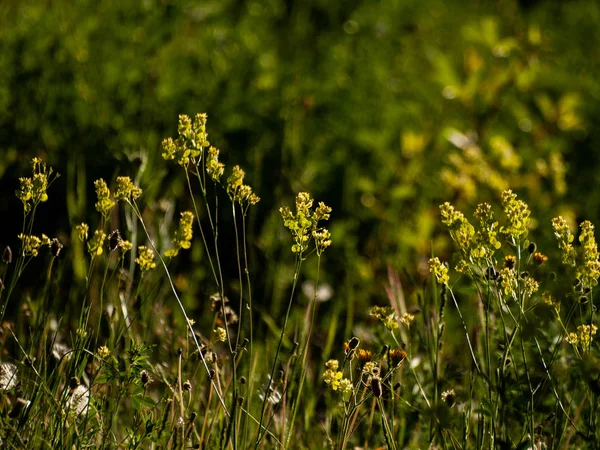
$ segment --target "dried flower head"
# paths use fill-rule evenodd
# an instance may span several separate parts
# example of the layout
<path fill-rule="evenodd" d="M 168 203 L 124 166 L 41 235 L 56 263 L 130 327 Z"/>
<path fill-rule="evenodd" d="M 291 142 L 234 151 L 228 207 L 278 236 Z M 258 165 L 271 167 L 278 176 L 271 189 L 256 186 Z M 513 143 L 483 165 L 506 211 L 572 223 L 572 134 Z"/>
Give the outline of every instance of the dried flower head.
<path fill-rule="evenodd" d="M 58 257 L 63 246 L 57 238 L 55 238 L 51 240 L 51 246 L 50 244 L 51 253 L 54 258 Z"/>
<path fill-rule="evenodd" d="M 441 397 L 442 399 L 450 408 L 454 406 L 456 397 L 456 393 L 454 389 L 451 389 L 446 391 L 442 392 Z"/>
<path fill-rule="evenodd" d="M 0 363 L 0 391 L 4 391 L 9 390 L 15 387 L 18 381 L 17 374 L 17 368 L 14 364 L 5 362 L 6 363 Z"/>
<path fill-rule="evenodd" d="M 517 260 L 516 256 L 510 255 L 509 255 L 504 258 L 504 267 L 510 269 L 514 269 L 516 266 Z"/>
<path fill-rule="evenodd" d="M 112 252 L 116 250 L 116 249 L 120 247 L 123 241 L 120 234 L 119 230 L 114 230 L 109 234 L 108 238 L 109 246 L 109 250 Z"/>
<path fill-rule="evenodd" d="M 535 262 L 539 265 L 542 265 L 548 261 L 548 257 L 539 252 L 535 252 L 534 254 L 533 252 L 533 258 Z"/>
<path fill-rule="evenodd" d="M 391 349 L 388 354 L 391 365 L 395 367 L 403 363 L 403 362 L 407 355 L 407 352 L 402 349 L 398 348 L 396 349 Z"/>
<path fill-rule="evenodd" d="M 84 386 L 80 384 L 76 388 L 71 390 L 70 395 L 67 401 L 67 406 L 68 410 L 78 416 L 87 415 L 90 399 L 90 394 L 89 390 Z"/>

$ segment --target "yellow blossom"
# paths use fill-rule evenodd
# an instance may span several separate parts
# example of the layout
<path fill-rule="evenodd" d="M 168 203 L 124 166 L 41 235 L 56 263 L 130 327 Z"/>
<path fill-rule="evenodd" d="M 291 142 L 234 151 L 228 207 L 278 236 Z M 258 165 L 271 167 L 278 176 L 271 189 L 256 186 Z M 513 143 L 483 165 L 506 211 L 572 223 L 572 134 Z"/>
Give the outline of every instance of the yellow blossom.
<path fill-rule="evenodd" d="M 138 256 L 134 261 L 139 265 L 141 270 L 143 274 L 150 270 L 155 268 L 156 264 L 154 261 L 154 252 L 150 249 L 144 246 L 140 246 L 138 249 Z"/>

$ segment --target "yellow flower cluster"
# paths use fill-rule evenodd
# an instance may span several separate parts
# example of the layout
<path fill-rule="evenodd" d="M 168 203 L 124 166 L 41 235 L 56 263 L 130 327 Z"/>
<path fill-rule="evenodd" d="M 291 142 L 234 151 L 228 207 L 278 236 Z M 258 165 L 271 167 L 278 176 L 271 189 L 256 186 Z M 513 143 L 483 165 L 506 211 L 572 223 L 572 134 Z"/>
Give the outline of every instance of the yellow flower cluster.
<path fill-rule="evenodd" d="M 574 345 L 578 345 L 585 349 L 589 347 L 593 338 L 596 334 L 598 329 L 596 325 L 592 324 L 591 326 L 586 324 L 587 325 L 579 325 L 577 328 L 577 333 L 572 332 L 568 334 L 565 340 L 570 344 Z"/>
<path fill-rule="evenodd" d="M 555 236 L 558 241 L 558 246 L 562 251 L 562 260 L 563 264 L 574 266 L 576 262 L 576 252 L 572 244 L 574 237 L 571 233 L 567 221 L 561 216 L 552 219 L 552 224 Z"/>
<path fill-rule="evenodd" d="M 438 283 L 442 285 L 447 285 L 449 281 L 448 267 L 446 263 L 441 263 L 438 257 L 434 257 L 429 259 L 430 272 L 434 274 Z"/>
<path fill-rule="evenodd" d="M 385 307 L 375 306 L 370 310 L 370 315 L 373 316 L 382 321 L 385 327 L 390 330 L 396 330 L 399 326 L 398 322 L 399 320 L 394 312 L 391 307 Z"/>
<path fill-rule="evenodd" d="M 241 205 L 255 205 L 261 200 L 258 196 L 252 192 L 252 188 L 250 186 L 243 184 L 245 173 L 238 165 L 233 167 L 232 173 L 227 180 L 227 192 L 231 199 Z"/>
<path fill-rule="evenodd" d="M 175 160 L 182 166 L 186 166 L 191 162 L 195 164 L 197 158 L 201 156 L 204 148 L 210 145 L 207 139 L 208 135 L 206 131 L 207 114 L 196 114 L 193 120 L 187 115 L 179 115 L 178 132 L 179 136 L 175 141 L 172 138 L 164 139 L 162 143 L 162 157 L 166 160 Z"/>
<path fill-rule="evenodd" d="M 527 235 L 530 212 L 528 205 L 523 200 L 517 200 L 517 195 L 515 194 L 510 189 L 502 192 L 502 202 L 507 220 L 507 225 L 500 228 L 500 231 L 509 237 L 516 240 Z"/>
<path fill-rule="evenodd" d="M 225 329 L 221 327 L 217 327 L 214 331 L 215 335 L 217 340 L 221 342 L 225 342 L 226 340 L 226 331 Z"/>
<path fill-rule="evenodd" d="M 193 236 L 193 231 L 192 227 L 193 223 L 193 213 L 189 211 L 181 212 L 181 216 L 178 228 L 175 233 L 172 241 L 176 246 L 176 248 L 168 250 L 165 253 L 167 257 L 173 257 L 177 255 L 180 249 L 189 249 L 191 245 L 191 240 Z"/>
<path fill-rule="evenodd" d="M 340 371 L 338 371 L 339 365 L 339 361 L 333 359 L 326 362 L 326 366 L 327 370 L 323 374 L 323 378 L 325 383 L 329 386 L 336 392 L 340 386 L 340 382 L 343 378 L 343 373 Z"/>
<path fill-rule="evenodd" d="M 139 198 L 142 194 L 142 189 L 134 185 L 129 177 L 117 177 L 116 182 L 116 187 L 114 196 L 116 200 L 124 200 L 130 202 Z"/>
<path fill-rule="evenodd" d="M 22 201 L 25 213 L 29 213 L 33 207 L 38 205 L 40 202 L 44 202 L 48 200 L 47 190 L 49 186 L 60 174 L 56 173 L 53 178 L 53 168 L 47 168 L 46 164 L 39 158 L 33 158 L 32 161 L 33 170 L 32 177 L 23 177 L 19 178 L 20 186 L 19 190 L 14 194 Z"/>
<path fill-rule="evenodd" d="M 23 256 L 38 256 L 40 248 L 45 245 L 50 245 L 50 239 L 46 244 L 43 240 L 36 236 L 32 235 L 19 234 L 18 238 L 21 240 L 22 252 Z M 42 237 L 46 237 L 43 234 Z"/>
<path fill-rule="evenodd" d="M 593 287 L 598 284 L 598 279 L 600 276 L 600 266 L 598 249 L 594 234 L 594 225 L 589 221 L 585 221 L 580 225 L 581 231 L 579 238 L 579 240 L 582 246 L 582 254 L 583 260 L 577 271 L 578 277 L 581 280 L 583 289 Z"/>
<path fill-rule="evenodd" d="M 324 250 L 330 246 L 332 242 L 331 239 L 331 234 L 327 229 L 323 229 L 319 231 L 313 231 L 312 235 L 315 241 L 318 256 L 321 255 Z"/>
<path fill-rule="evenodd" d="M 106 357 L 110 356 L 110 351 L 108 347 L 106 346 L 100 346 L 97 351 L 98 356 L 103 359 L 108 358 Z"/>
<path fill-rule="evenodd" d="M 206 172 L 214 181 L 218 182 L 223 174 L 224 172 L 224 164 L 219 161 L 219 150 L 216 148 L 211 146 L 208 151 L 208 154 L 206 160 Z"/>
<path fill-rule="evenodd" d="M 88 252 L 93 256 L 100 256 L 103 252 L 103 244 L 107 234 L 100 230 L 96 230 L 93 237 L 89 240 L 87 244 Z"/>
<path fill-rule="evenodd" d="M 87 240 L 89 230 L 89 226 L 85 223 L 80 223 L 82 224 L 76 225 L 76 229 L 80 240 L 83 241 Z"/>
<path fill-rule="evenodd" d="M 294 241 L 292 248 L 292 252 L 301 254 L 308 249 L 311 237 L 315 239 L 318 254 L 331 245 L 330 233 L 327 229 L 318 227 L 318 223 L 322 220 L 328 220 L 332 209 L 321 202 L 313 212 L 311 209 L 313 205 L 313 200 L 309 194 L 305 192 L 300 192 L 296 198 L 296 212 L 294 215 L 288 207 L 280 207 L 280 212 L 284 222 L 284 226 L 291 231 Z"/>
<path fill-rule="evenodd" d="M 401 323 L 408 327 L 410 327 L 415 318 L 414 315 L 408 313 L 404 313 L 400 319 L 399 320 Z"/>
<path fill-rule="evenodd" d="M 99 212 L 106 218 L 115 204 L 110 198 L 110 191 L 106 183 L 103 179 L 99 179 L 94 182 L 98 201 L 95 205 L 97 211 Z"/>
<path fill-rule="evenodd" d="M 497 237 L 498 235 L 498 223 L 495 219 L 490 205 L 486 203 L 483 203 L 478 205 L 474 214 L 475 218 L 478 219 L 480 226 L 476 236 L 476 244 L 471 252 L 472 256 L 476 258 L 491 258 L 494 254 L 501 246 L 501 244 Z"/>
<path fill-rule="evenodd" d="M 144 246 L 140 246 L 138 249 L 138 257 L 134 260 L 140 267 L 143 275 L 148 271 L 155 268 L 156 264 L 154 261 L 154 252 L 150 249 Z"/>
<path fill-rule="evenodd" d="M 518 289 L 518 281 L 516 276 L 516 272 L 512 269 L 506 267 L 499 271 L 501 279 L 501 284 L 505 294 L 508 296 L 516 296 Z"/>
<path fill-rule="evenodd" d="M 455 209 L 449 202 L 445 202 L 440 208 L 443 223 L 448 226 L 453 238 L 456 242 L 463 253 L 467 254 L 473 238 L 475 234 L 474 228 L 464 216 L 461 212 L 455 210 Z"/>

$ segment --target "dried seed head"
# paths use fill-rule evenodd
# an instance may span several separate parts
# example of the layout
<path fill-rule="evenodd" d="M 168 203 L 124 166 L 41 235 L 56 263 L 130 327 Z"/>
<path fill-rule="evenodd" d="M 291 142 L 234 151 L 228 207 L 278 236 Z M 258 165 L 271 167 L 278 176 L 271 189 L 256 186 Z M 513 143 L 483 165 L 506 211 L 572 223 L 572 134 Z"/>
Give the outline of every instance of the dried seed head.
<path fill-rule="evenodd" d="M 53 238 L 51 242 L 51 253 L 54 258 L 58 257 L 60 252 L 63 247 L 63 246 L 57 238 Z"/>
<path fill-rule="evenodd" d="M 381 398 L 382 394 L 382 387 L 380 378 L 378 376 L 374 376 L 372 377 L 371 378 L 371 389 L 373 393 L 373 395 L 377 398 Z"/>
<path fill-rule="evenodd" d="M 0 363 L 0 391 L 13 389 L 17 384 L 18 379 L 17 376 L 17 367 L 11 363 L 6 362 L 4 363 Z"/>
<path fill-rule="evenodd" d="M 356 349 L 358 346 L 360 342 L 359 338 L 355 337 L 353 337 L 349 340 L 348 345 L 349 349 L 352 350 Z"/>
<path fill-rule="evenodd" d="M 142 370 L 142 371 L 140 374 L 140 378 L 143 385 L 144 386 L 145 386 L 152 381 L 147 371 L 146 370 Z"/>
<path fill-rule="evenodd" d="M 456 398 L 456 394 L 454 389 L 449 390 L 445 391 L 440 395 L 445 403 L 451 408 L 455 403 Z"/>
<path fill-rule="evenodd" d="M 372 352 L 361 348 L 357 351 L 356 355 L 358 359 L 361 366 L 364 366 L 365 363 L 372 361 L 373 357 Z"/>
<path fill-rule="evenodd" d="M 80 384 L 80 379 L 77 377 L 72 377 L 69 382 L 69 388 L 73 390 L 78 387 L 81 383 Z"/>
<path fill-rule="evenodd" d="M 389 358 L 391 363 L 394 367 L 399 365 L 403 362 L 407 355 L 407 352 L 402 349 L 398 348 L 397 349 L 393 349 L 389 351 Z"/>
<path fill-rule="evenodd" d="M 11 246 L 6 246 L 3 253 L 2 259 L 5 264 L 10 264 L 12 261 L 12 251 L 10 247 Z"/>
<path fill-rule="evenodd" d="M 505 257 L 504 262 L 504 267 L 508 268 L 509 269 L 513 269 L 516 265 L 517 259 L 516 257 L 512 255 L 509 255 Z"/>
<path fill-rule="evenodd" d="M 120 233 L 118 230 L 114 230 L 116 231 L 111 232 L 109 236 L 109 249 L 111 252 L 115 250 L 119 247 L 121 246 L 122 241 Z"/>

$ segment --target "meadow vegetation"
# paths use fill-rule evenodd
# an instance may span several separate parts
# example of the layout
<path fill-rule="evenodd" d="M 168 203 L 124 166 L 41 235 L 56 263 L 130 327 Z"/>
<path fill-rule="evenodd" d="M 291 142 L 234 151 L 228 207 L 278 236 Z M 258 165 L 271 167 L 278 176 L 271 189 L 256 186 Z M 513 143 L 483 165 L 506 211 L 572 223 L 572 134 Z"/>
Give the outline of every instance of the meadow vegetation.
<path fill-rule="evenodd" d="M 166 163 L 174 164 L 185 181 L 192 210 L 179 212 L 166 240 L 144 215 L 144 191 L 128 175 L 94 182 L 97 214 L 74 227 L 73 236 L 85 246 L 85 287 L 65 311 L 57 303 L 67 301 L 57 278 L 70 271 L 63 264 L 63 241 L 43 234 L 35 216 L 45 207 L 59 174 L 38 158 L 33 159 L 29 176 L 23 176 L 15 193 L 24 208 L 18 248 L 5 247 L 2 259 L 2 340 L 0 437 L 5 448 L 413 448 L 594 448 L 600 437 L 597 419 L 600 374 L 593 293 L 600 276 L 600 260 L 592 222 L 583 221 L 576 232 L 561 215 L 548 222 L 556 239 L 556 249 L 538 248 L 530 234 L 531 210 L 511 189 L 502 193 L 500 217 L 491 204 L 479 203 L 474 213 L 474 225 L 448 201 L 440 206 L 440 217 L 457 249 L 450 265 L 434 255 L 429 260 L 430 279 L 406 296 L 397 274 L 390 268 L 386 305 L 371 305 L 370 318 L 342 341 L 335 331 L 329 333 L 326 354 L 316 354 L 314 327 L 321 294 L 322 255 L 335 242 L 325 225 L 336 213 L 304 191 L 296 195 L 295 207 L 280 207 L 281 226 L 291 232 L 288 257 L 294 261 L 288 301 L 280 322 L 253 306 L 253 281 L 257 276 L 248 258 L 247 222 L 260 198 L 244 181 L 245 173 L 237 164 L 227 171 L 219 150 L 208 141 L 206 113 L 193 116 L 180 115 L 176 138 L 163 139 L 161 154 Z M 180 294 L 186 291 L 186 280 L 179 278 L 176 261 L 195 244 L 201 246 L 212 277 L 204 292 L 212 292 L 191 315 Z M 309 302 L 300 305 L 298 288 L 303 265 L 315 266 L 314 277 L 304 280 Z M 232 243 L 219 238 L 225 215 L 234 230 Z M 234 261 L 238 272 L 229 280 L 222 268 L 226 260 Z M 36 284 L 30 272 L 35 259 L 42 275 Z"/>
<path fill-rule="evenodd" d="M 0 249 L 0 439 L 2 448 L 330 448 L 334 449 L 427 448 L 597 448 L 600 367 L 595 300 L 599 267 L 594 227 L 600 220 L 598 181 L 600 4 L 593 0 L 409 1 L 233 0 L 113 2 L 115 1 L 0 1 Z"/>

